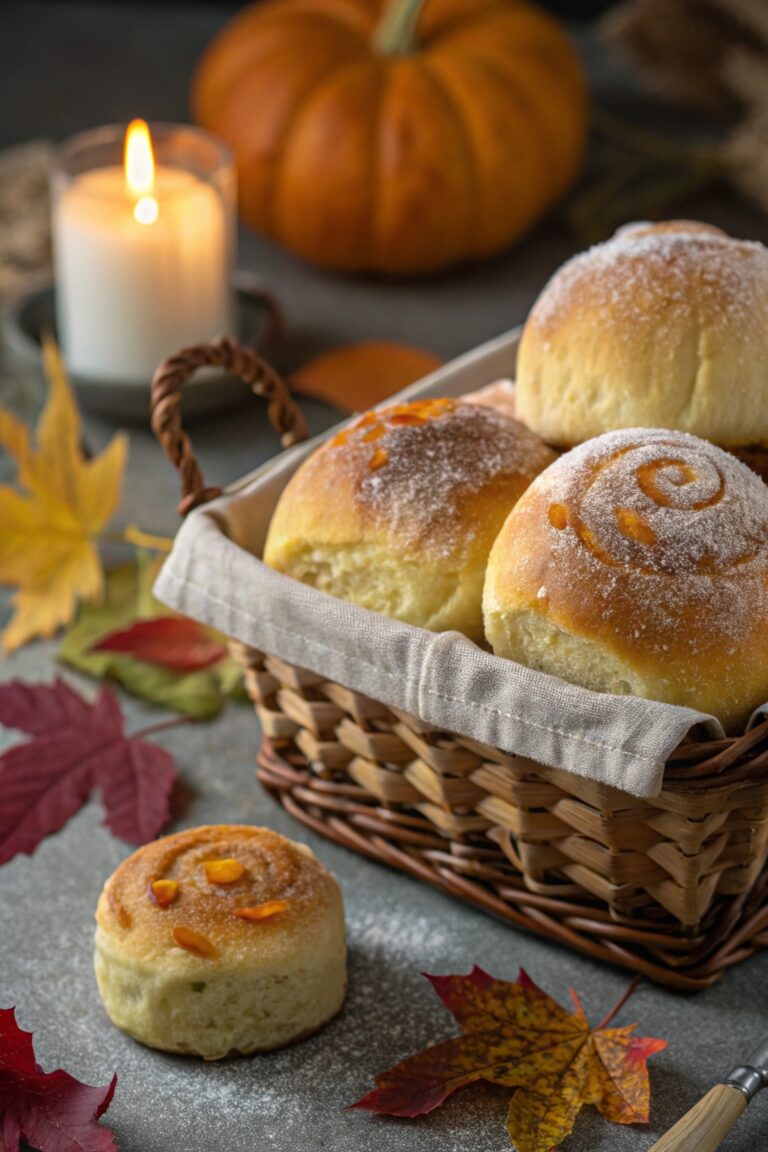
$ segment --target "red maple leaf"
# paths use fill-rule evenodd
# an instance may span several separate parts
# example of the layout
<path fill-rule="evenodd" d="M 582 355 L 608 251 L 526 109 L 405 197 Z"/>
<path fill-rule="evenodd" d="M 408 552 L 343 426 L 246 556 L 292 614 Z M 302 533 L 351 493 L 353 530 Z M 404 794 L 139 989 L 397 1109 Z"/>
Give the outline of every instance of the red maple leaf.
<path fill-rule="evenodd" d="M 109 1106 L 116 1086 L 117 1076 L 105 1087 L 93 1087 L 83 1084 L 62 1069 L 46 1074 L 36 1062 L 31 1033 L 21 1030 L 15 1020 L 14 1009 L 0 1009 L 0 1152 L 19 1152 L 21 1138 L 40 1152 L 109 1152 L 116 1148 L 112 1131 L 97 1122 Z"/>
<path fill-rule="evenodd" d="M 128 627 L 114 631 L 103 637 L 90 648 L 92 652 L 107 651 L 125 654 L 146 662 L 159 665 L 178 672 L 190 672 L 201 670 L 219 662 L 227 655 L 227 648 L 202 625 L 188 618 L 168 616 L 136 621 Z"/>
<path fill-rule="evenodd" d="M 169 818 L 171 793 L 175 779 L 174 758 L 164 749 L 140 738 L 141 734 L 126 736 L 118 703 L 113 693 L 104 687 L 94 704 L 85 700 L 59 678 L 53 685 L 12 682 L 0 686 L 0 724 L 25 732 L 33 739 L 14 746 L 0 756 L 0 865 L 19 853 L 31 854 L 43 838 L 61 828 L 86 802 L 95 788 L 100 790 L 106 812 L 106 825 L 117 835 L 132 843 L 143 843 L 155 837 Z"/>
<path fill-rule="evenodd" d="M 522 969 L 517 982 L 498 981 L 476 966 L 468 976 L 426 977 L 463 1030 L 461 1035 L 437 1043 L 376 1077 L 377 1087 L 351 1107 L 402 1117 L 416 1117 L 436 1109 L 454 1090 L 480 1079 L 515 1089 L 508 1115 L 508 1132 L 517 1152 L 548 1152 L 568 1135 L 583 1104 L 593 1103 L 610 1122 L 624 1124 L 648 1122 L 649 1110 L 648 1057 L 666 1047 L 666 1041 L 632 1036 L 634 1027 L 608 1028 L 611 1019 L 626 1001 L 634 985 L 596 1029 L 589 1026 L 576 993 L 572 992 L 576 1012 L 569 1013 L 535 985 Z"/>

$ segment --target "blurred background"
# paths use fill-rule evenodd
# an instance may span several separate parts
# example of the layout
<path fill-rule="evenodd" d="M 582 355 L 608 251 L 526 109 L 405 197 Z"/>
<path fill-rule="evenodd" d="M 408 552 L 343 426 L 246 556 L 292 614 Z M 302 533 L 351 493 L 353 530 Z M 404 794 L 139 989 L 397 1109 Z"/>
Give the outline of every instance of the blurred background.
<path fill-rule="evenodd" d="M 67 0 L 4 0 L 0 5 L 0 143 L 7 145 L 50 133 L 53 120 L 60 138 L 89 125 L 134 117 L 138 101 L 146 118 L 185 120 L 189 113 L 187 86 L 198 58 L 214 33 L 245 5 L 221 0 L 151 0 L 143 3 L 130 0 L 98 0 L 74 2 Z M 565 19 L 587 24 L 613 5 L 608 0 L 550 0 L 541 5 Z"/>
<path fill-rule="evenodd" d="M 449 259 L 444 266 L 409 269 L 409 276 L 376 267 L 356 269 L 353 277 L 308 259 L 295 247 L 248 225 L 241 226 L 238 262 L 278 296 L 286 316 L 289 340 L 274 351 L 280 366 L 291 372 L 318 350 L 363 339 L 389 339 L 420 347 L 440 358 L 450 357 L 522 321 L 548 276 L 569 254 L 606 237 L 627 220 L 682 216 L 709 220 L 740 236 L 768 240 L 768 5 L 752 0 L 545 0 L 540 4 L 560 21 L 586 74 L 589 103 L 588 140 L 584 162 L 555 205 L 545 204 L 513 239 L 482 259 Z M 0 4 L 0 297 L 9 300 L 49 269 L 47 182 L 53 145 L 84 128 L 139 118 L 170 121 L 190 121 L 190 85 L 202 53 L 243 5 L 202 0 L 92 3 L 61 0 L 22 0 Z M 263 105 L 252 109 L 253 121 L 264 115 Z M 216 123 L 213 130 L 227 136 L 228 125 Z"/>
<path fill-rule="evenodd" d="M 247 5 L 223 0 L 153 0 L 142 2 L 135 0 L 4 0 L 0 5 L 0 144 L 7 145 L 50 134 L 53 119 L 60 139 L 90 124 L 133 118 L 138 100 L 146 118 L 185 120 L 189 116 L 188 85 L 196 63 L 208 42 L 230 18 Z M 541 7 L 586 27 L 618 0 L 547 0 Z"/>

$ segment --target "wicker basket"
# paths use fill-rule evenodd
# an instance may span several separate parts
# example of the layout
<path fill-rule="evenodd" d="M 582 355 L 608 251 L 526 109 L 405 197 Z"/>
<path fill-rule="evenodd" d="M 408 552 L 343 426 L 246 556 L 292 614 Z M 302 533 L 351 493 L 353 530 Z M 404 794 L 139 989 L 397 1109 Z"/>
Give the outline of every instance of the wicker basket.
<path fill-rule="evenodd" d="M 712 741 L 694 730 L 668 760 L 660 795 L 641 799 L 594 781 L 442 731 L 321 676 L 232 641 L 264 733 L 257 776 L 291 814 L 317 832 L 361 854 L 403 870 L 508 921 L 678 989 L 697 990 L 713 984 L 730 967 L 768 942 L 768 721 L 737 737 Z M 153 383 L 153 429 L 182 477 L 182 514 L 222 492 L 206 486 L 179 417 L 180 391 L 193 370 L 209 363 L 238 374 L 269 401 L 269 414 L 286 447 L 307 435 L 304 423 L 279 376 L 253 353 L 229 340 L 189 349 L 161 365 Z"/>

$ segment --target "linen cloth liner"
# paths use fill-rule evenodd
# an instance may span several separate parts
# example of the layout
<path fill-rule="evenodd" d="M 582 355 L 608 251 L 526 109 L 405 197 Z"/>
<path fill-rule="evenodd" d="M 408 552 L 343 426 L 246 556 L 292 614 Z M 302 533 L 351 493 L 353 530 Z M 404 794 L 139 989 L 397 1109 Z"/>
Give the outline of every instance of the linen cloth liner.
<path fill-rule="evenodd" d="M 285 484 L 304 458 L 315 448 L 320 439 L 290 449 L 227 491 L 224 496 L 189 515 L 155 584 L 155 595 L 167 605 L 242 642 L 419 717 L 432 725 L 644 797 L 657 795 L 661 788 L 665 761 L 694 724 L 702 723 L 713 739 L 725 735 L 718 719 L 691 709 L 633 697 L 597 693 L 491 655 L 458 633 L 432 633 L 342 601 L 272 570 L 259 559 L 274 506 Z M 397 400 L 432 395 L 456 396 L 513 373 L 518 337 L 517 329 L 452 362 L 398 395 Z M 768 705 L 756 712 L 751 722 L 758 720 Z"/>

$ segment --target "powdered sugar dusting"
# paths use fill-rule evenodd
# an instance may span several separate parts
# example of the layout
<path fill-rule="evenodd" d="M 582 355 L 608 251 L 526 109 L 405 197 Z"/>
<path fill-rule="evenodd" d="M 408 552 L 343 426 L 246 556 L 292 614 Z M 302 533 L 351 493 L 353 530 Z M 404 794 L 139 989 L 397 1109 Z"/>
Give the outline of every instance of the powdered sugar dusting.
<path fill-rule="evenodd" d="M 571 259 L 554 274 L 535 304 L 530 323 L 546 337 L 584 301 L 596 322 L 631 341 L 636 325 L 656 326 L 682 313 L 705 312 L 711 324 L 720 319 L 724 324 L 734 316 L 763 330 L 765 326 L 764 308 L 753 285 L 760 280 L 768 287 L 768 250 L 760 243 L 737 240 L 708 228 L 681 223 L 678 227 L 634 225 L 623 230 L 607 242 L 595 246 Z"/>
<path fill-rule="evenodd" d="M 406 546 L 429 543 L 431 549 L 448 555 L 463 543 L 470 543 L 476 530 L 463 513 L 468 501 L 493 485 L 518 481 L 520 492 L 555 457 L 542 440 L 526 427 L 484 406 L 432 400 L 442 406 L 420 422 L 398 424 L 396 420 L 424 407 L 417 402 L 378 412 L 380 434 L 376 435 L 376 426 L 363 422 L 342 434 L 345 440 L 328 450 L 345 452 L 344 462 L 351 475 L 363 474 L 356 491 L 362 506 L 373 516 L 386 522 L 398 543 Z M 361 457 L 367 466 L 361 469 Z"/>
<path fill-rule="evenodd" d="M 549 539 L 555 564 L 564 568 L 583 563 L 594 567 L 596 594 L 610 599 L 612 586 L 629 569 L 650 579 L 636 583 L 643 602 L 638 605 L 638 615 L 657 636 L 664 627 L 672 627 L 680 612 L 698 602 L 712 624 L 712 633 L 741 635 L 756 607 L 768 614 L 768 488 L 752 471 L 733 456 L 690 434 L 660 430 L 631 429 L 607 433 L 563 455 L 539 480 L 536 486 L 559 516 L 550 515 Z"/>

